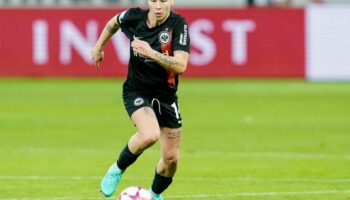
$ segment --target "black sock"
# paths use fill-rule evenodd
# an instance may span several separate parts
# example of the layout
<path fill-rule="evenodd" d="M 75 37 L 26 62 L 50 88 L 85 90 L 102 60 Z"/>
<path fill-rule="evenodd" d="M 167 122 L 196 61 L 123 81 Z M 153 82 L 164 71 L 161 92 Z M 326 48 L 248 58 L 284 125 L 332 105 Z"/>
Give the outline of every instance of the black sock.
<path fill-rule="evenodd" d="M 117 162 L 117 166 L 118 166 L 120 170 L 124 170 L 136 161 L 137 159 L 141 154 L 135 154 L 131 153 L 128 147 L 128 145 L 126 145 L 126 146 L 120 154 L 118 159 Z"/>
<path fill-rule="evenodd" d="M 157 194 L 161 194 L 164 190 L 166 190 L 171 183 L 172 183 L 173 179 L 172 177 L 165 177 L 160 175 L 155 172 L 155 174 L 152 186 L 152 191 Z"/>

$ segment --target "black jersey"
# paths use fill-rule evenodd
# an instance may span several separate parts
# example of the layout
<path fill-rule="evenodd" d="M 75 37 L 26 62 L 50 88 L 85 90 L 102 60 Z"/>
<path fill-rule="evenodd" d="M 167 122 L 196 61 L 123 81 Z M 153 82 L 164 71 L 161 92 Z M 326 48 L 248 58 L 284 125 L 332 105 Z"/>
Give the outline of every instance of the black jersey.
<path fill-rule="evenodd" d="M 151 28 L 148 27 L 147 22 L 147 16 L 149 11 L 138 8 L 131 8 L 119 14 L 118 22 L 122 30 L 130 40 L 131 43 L 135 37 L 136 38 L 148 42 L 152 49 L 167 55 L 172 56 L 174 51 L 180 50 L 189 52 L 189 44 L 190 40 L 188 30 L 188 26 L 184 18 L 179 15 L 172 12 L 165 22 L 158 26 Z M 137 91 L 152 94 L 160 98 L 172 96 L 176 94 L 178 83 L 178 75 L 166 69 L 150 59 L 139 55 L 130 48 L 130 58 L 128 68 L 128 73 L 127 78 L 124 84 L 124 91 Z"/>

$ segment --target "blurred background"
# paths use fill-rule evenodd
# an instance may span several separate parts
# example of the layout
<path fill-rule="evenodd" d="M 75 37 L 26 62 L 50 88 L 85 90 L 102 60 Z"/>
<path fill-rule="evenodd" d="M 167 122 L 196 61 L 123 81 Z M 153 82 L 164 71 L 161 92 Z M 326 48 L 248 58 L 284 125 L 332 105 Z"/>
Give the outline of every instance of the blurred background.
<path fill-rule="evenodd" d="M 175 11 L 185 17 L 189 25 L 191 40 L 191 53 L 188 67 L 180 82 L 178 94 L 183 122 L 183 142 L 181 148 L 180 167 L 173 185 L 164 193 L 165 199 L 192 200 L 238 199 L 243 200 L 350 200 L 350 194 L 350 23 L 350 0 L 175 0 Z M 116 158 L 128 139 L 136 130 L 127 115 L 122 100 L 122 85 L 126 74 L 129 55 L 129 41 L 119 30 L 105 46 L 105 58 L 99 71 L 95 70 L 90 54 L 90 50 L 109 19 L 131 6 L 146 6 L 146 0 L 0 0 L 0 200 L 76 200 L 103 199 L 99 192 L 100 180 L 105 171 Z M 152 180 L 155 164 L 159 158 L 159 143 L 140 156 L 137 162 L 126 172 L 118 191 L 130 185 L 142 185 L 148 188 Z"/>
<path fill-rule="evenodd" d="M 349 80 L 350 75 L 348 55 L 350 51 L 349 42 L 350 38 L 349 17 L 349 5 L 346 0 L 237 0 L 195 1 L 175 0 L 175 11 L 184 16 L 188 22 L 192 40 L 191 47 L 191 55 L 189 63 L 188 77 L 239 77 L 247 78 L 254 77 L 285 77 L 304 78 L 310 80 Z M 106 47 L 106 58 L 102 72 L 92 71 L 89 50 L 94 44 L 108 19 L 131 6 L 146 6 L 148 1 L 124 0 L 0 0 L 1 9 L 0 58 L 4 61 L 0 70 L 0 76 L 125 76 L 129 52 L 128 39 L 119 31 Z"/>
<path fill-rule="evenodd" d="M 201 1 L 197 0 L 192 1 L 182 0 L 176 0 L 176 6 L 181 7 L 203 7 L 212 6 L 219 7 L 217 6 L 225 7 L 229 6 L 234 7 L 244 7 L 248 5 L 251 6 L 285 6 L 302 7 L 308 4 L 313 2 L 320 3 L 349 3 L 349 0 L 218 0 L 214 1 L 206 0 Z M 0 3 L 1 6 L 125 6 L 142 4 L 142 1 L 138 0 L 73 0 L 75 1 L 67 0 L 1 0 Z"/>

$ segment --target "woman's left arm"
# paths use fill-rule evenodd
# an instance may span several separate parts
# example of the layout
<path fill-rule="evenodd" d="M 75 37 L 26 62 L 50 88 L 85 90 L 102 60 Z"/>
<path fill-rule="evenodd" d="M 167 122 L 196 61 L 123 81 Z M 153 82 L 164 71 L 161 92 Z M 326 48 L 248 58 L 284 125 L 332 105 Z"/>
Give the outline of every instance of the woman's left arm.
<path fill-rule="evenodd" d="M 189 58 L 189 54 L 188 52 L 179 50 L 175 51 L 173 56 L 166 55 L 159 52 L 151 48 L 149 44 L 146 42 L 135 38 L 133 42 L 131 44 L 131 48 L 132 46 L 134 52 L 136 52 L 142 56 L 147 57 L 153 60 L 160 65 L 168 70 L 172 71 L 177 74 L 182 74 L 186 71 L 187 65 Z"/>

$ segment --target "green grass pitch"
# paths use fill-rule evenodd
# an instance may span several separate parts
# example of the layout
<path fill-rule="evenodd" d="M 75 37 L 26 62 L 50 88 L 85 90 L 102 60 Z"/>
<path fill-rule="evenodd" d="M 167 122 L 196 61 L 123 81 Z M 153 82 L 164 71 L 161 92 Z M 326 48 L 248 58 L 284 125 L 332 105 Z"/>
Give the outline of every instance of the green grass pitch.
<path fill-rule="evenodd" d="M 240 80 L 218 79 L 183 79 L 180 84 L 178 95 L 184 124 L 179 169 L 173 184 L 164 194 L 165 199 L 182 200 L 213 200 L 217 199 L 264 200 L 350 200 L 350 83 L 310 83 L 300 80 Z M 99 181 L 109 166 L 115 159 L 135 129 L 124 109 L 121 96 L 122 79 L 0 79 L 0 200 L 49 199 L 58 200 L 81 199 L 103 199 L 99 192 Z M 156 162 L 159 158 L 159 145 L 157 144 L 142 155 L 139 159 L 124 175 L 118 191 L 130 185 L 150 186 Z M 116 193 L 111 199 L 118 198 Z"/>

